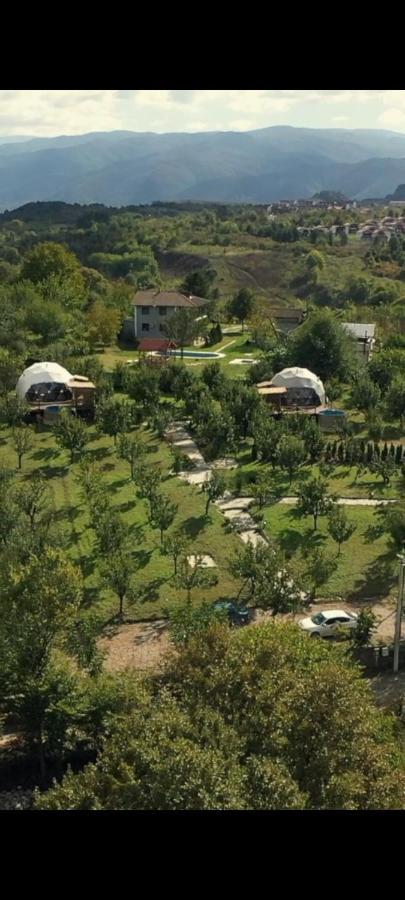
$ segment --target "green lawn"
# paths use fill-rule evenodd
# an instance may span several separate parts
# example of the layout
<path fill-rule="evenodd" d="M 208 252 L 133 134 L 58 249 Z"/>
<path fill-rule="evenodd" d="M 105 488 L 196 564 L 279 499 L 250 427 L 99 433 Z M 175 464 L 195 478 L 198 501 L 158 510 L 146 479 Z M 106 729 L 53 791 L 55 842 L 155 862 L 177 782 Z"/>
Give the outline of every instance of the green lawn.
<path fill-rule="evenodd" d="M 374 530 L 377 522 L 373 508 L 347 508 L 348 519 L 356 524 L 357 529 L 348 541 L 342 545 L 341 556 L 337 557 L 338 567 L 327 583 L 318 590 L 320 597 L 357 601 L 385 598 L 396 590 L 397 570 L 395 555 L 391 552 L 386 534 L 377 538 Z M 303 518 L 295 508 L 277 504 L 264 509 L 264 515 L 268 537 L 279 540 L 283 550 L 297 559 L 303 556 L 303 561 L 311 548 L 320 547 L 335 557 L 338 548 L 327 532 L 327 519 L 319 518 L 317 532 L 313 532 L 313 523 L 311 518 Z"/>
<path fill-rule="evenodd" d="M 87 452 L 99 463 L 113 498 L 113 502 L 132 529 L 134 551 L 145 565 L 134 578 L 139 600 L 126 610 L 133 619 L 157 618 L 167 613 L 170 608 L 186 601 L 186 591 L 176 588 L 173 580 L 171 560 L 161 554 L 159 534 L 148 523 L 148 503 L 136 496 L 136 488 L 129 479 L 129 466 L 117 457 L 111 437 L 97 438 L 94 427 L 89 427 L 91 440 Z M 106 620 L 116 611 L 118 602 L 112 593 L 102 587 L 99 577 L 95 549 L 95 535 L 89 524 L 87 509 L 81 500 L 75 478 L 77 463 L 67 466 L 69 454 L 57 449 L 51 431 L 44 428 L 35 434 L 35 447 L 23 462 L 22 479 L 29 477 L 33 471 L 41 469 L 47 478 L 51 494 L 51 502 L 68 543 L 68 551 L 72 559 L 82 567 L 85 578 L 88 608 L 98 610 Z M 234 597 L 239 587 L 227 571 L 229 559 L 240 546 L 240 541 L 235 535 L 226 533 L 224 520 L 215 507 L 211 507 L 208 517 L 204 516 L 205 498 L 198 488 L 186 484 L 175 476 L 170 476 L 171 454 L 168 446 L 146 430 L 139 430 L 147 446 L 147 460 L 160 466 L 163 475 L 162 490 L 180 507 L 173 527 L 183 524 L 192 541 L 192 552 L 211 554 L 218 565 L 219 582 L 215 587 L 192 591 L 193 602 L 220 597 Z M 12 467 L 16 466 L 16 457 L 9 444 L 7 430 L 1 430 L 0 465 Z"/>

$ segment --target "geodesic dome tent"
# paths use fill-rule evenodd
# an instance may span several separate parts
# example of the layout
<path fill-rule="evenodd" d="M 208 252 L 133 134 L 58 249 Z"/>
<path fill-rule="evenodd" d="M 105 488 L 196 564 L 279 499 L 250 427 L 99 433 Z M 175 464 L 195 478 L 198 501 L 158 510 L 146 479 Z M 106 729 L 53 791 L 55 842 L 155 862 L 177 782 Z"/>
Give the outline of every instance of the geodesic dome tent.
<path fill-rule="evenodd" d="M 16 387 L 17 394 L 20 398 L 25 399 L 30 403 L 34 403 L 38 402 L 47 403 L 60 401 L 61 402 L 71 400 L 73 395 L 68 385 L 72 378 L 71 374 L 64 368 L 58 364 L 53 362 L 38 362 L 26 368 L 18 380 Z"/>
<path fill-rule="evenodd" d="M 283 370 L 274 376 L 271 383 L 274 387 L 284 387 L 288 390 L 283 401 L 286 405 L 309 406 L 316 406 L 324 404 L 326 400 L 325 390 L 322 381 L 313 373 L 308 369 L 297 367 L 291 367 Z"/>

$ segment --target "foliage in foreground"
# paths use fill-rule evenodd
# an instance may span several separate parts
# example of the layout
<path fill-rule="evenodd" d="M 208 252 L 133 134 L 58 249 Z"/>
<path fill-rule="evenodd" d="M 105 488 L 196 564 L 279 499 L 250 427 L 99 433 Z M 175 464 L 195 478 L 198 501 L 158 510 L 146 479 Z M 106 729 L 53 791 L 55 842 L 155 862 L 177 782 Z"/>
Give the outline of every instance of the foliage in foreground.
<path fill-rule="evenodd" d="M 395 738 L 393 720 L 374 707 L 369 687 L 342 649 L 309 640 L 292 624 L 271 623 L 234 633 L 221 624 L 213 624 L 206 630 L 196 633 L 170 658 L 162 675 L 146 682 L 130 714 L 112 719 L 108 736 L 96 763 L 88 765 L 80 774 L 67 773 L 61 784 L 35 800 L 40 809 L 358 809 L 405 808 L 405 773 Z"/>

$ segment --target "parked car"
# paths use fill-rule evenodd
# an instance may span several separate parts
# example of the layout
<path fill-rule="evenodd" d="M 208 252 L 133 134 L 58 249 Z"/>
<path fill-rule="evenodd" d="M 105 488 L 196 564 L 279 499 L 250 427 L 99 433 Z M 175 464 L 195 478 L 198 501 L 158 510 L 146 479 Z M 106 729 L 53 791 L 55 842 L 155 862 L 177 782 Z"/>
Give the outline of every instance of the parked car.
<path fill-rule="evenodd" d="M 231 601 L 216 601 L 213 605 L 214 609 L 226 611 L 230 625 L 239 626 L 248 624 L 249 618 L 249 611 L 247 608 L 239 606 L 235 603 Z"/>
<path fill-rule="evenodd" d="M 321 611 L 310 617 L 305 618 L 299 621 L 299 626 L 311 637 L 318 637 L 327 638 L 335 636 L 343 630 L 349 631 L 356 627 L 357 621 L 357 614 L 345 612 L 344 610 L 335 609 Z"/>

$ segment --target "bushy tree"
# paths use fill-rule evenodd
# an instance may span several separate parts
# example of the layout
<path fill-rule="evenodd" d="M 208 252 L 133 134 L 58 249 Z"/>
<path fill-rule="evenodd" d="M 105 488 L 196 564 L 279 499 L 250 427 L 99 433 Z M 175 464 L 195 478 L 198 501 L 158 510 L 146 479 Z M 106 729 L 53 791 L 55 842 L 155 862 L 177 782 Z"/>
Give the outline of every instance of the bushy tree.
<path fill-rule="evenodd" d="M 357 526 L 352 522 L 349 521 L 347 514 L 343 507 L 335 504 L 330 511 L 328 517 L 328 530 L 331 536 L 338 546 L 338 557 L 341 552 L 341 545 L 350 539 L 350 538 L 355 531 Z"/>
<path fill-rule="evenodd" d="M 388 412 L 392 417 L 400 420 L 401 428 L 403 427 L 405 416 L 405 379 L 401 376 L 396 376 L 389 387 L 385 398 Z"/>
<path fill-rule="evenodd" d="M 167 496 L 157 493 L 152 494 L 149 500 L 150 508 L 150 521 L 153 527 L 159 529 L 160 535 L 161 545 L 163 545 L 163 537 L 164 533 L 173 523 L 178 509 L 178 505 L 171 502 Z"/>
<path fill-rule="evenodd" d="M 255 295 L 249 288 L 243 288 L 237 292 L 229 303 L 229 311 L 231 316 L 239 320 L 242 326 L 242 333 L 244 330 L 244 325 L 247 319 L 249 318 L 253 311 L 255 302 Z"/>
<path fill-rule="evenodd" d="M 291 484 L 293 476 L 305 461 L 307 455 L 304 441 L 294 435 L 286 434 L 281 437 L 278 447 L 278 461 L 281 468 L 286 469 L 289 476 L 289 483 Z"/>
<path fill-rule="evenodd" d="M 132 599 L 131 586 L 132 579 L 137 567 L 135 558 L 131 554 L 127 548 L 120 547 L 108 553 L 108 558 L 103 561 L 100 568 L 101 575 L 105 584 L 118 596 L 119 602 L 118 617 L 123 618 L 125 600 Z"/>
<path fill-rule="evenodd" d="M 206 495 L 206 505 L 205 514 L 207 517 L 210 504 L 223 496 L 226 486 L 226 482 L 224 476 L 214 469 L 211 474 L 211 478 L 203 484 L 203 490 Z"/>
<path fill-rule="evenodd" d="M 106 345 L 112 344 L 116 339 L 122 323 L 122 316 L 120 311 L 100 301 L 95 301 L 87 313 L 88 338 L 91 346 L 100 343 Z"/>
<path fill-rule="evenodd" d="M 186 550 L 190 544 L 190 540 L 186 533 L 182 529 L 178 529 L 166 535 L 163 541 L 163 553 L 168 556 L 170 556 L 173 562 L 175 577 L 177 574 L 177 570 L 178 560 L 185 555 Z"/>
<path fill-rule="evenodd" d="M 76 455 L 80 455 L 83 451 L 88 441 L 88 428 L 83 420 L 75 416 L 68 410 L 64 410 L 59 414 L 58 419 L 53 428 L 54 433 L 57 444 L 62 448 L 70 451 L 70 461 L 72 465 Z"/>
<path fill-rule="evenodd" d="M 145 446 L 139 436 L 135 434 L 122 433 L 119 437 L 118 446 L 118 451 L 120 458 L 124 459 L 130 465 L 131 479 L 134 479 L 136 466 L 143 462 L 145 455 Z"/>
<path fill-rule="evenodd" d="M 306 572 L 305 573 L 308 579 L 310 587 L 312 599 L 315 598 L 318 588 L 322 586 L 326 583 L 336 570 L 337 564 L 336 560 L 328 555 L 321 548 L 314 548 L 307 558 Z"/>
<path fill-rule="evenodd" d="M 381 391 L 377 384 L 371 380 L 367 373 L 362 373 L 356 377 L 353 383 L 351 400 L 354 407 L 365 412 L 375 411 L 381 398 Z"/>
<path fill-rule="evenodd" d="M 115 445 L 116 444 L 118 435 L 129 430 L 132 420 L 132 405 L 126 401 L 119 400 L 118 398 L 111 397 L 106 399 L 96 406 L 96 422 L 101 431 L 113 437 Z"/>
<path fill-rule="evenodd" d="M 353 364 L 353 343 L 351 339 L 345 332 L 338 320 L 327 310 L 319 310 L 309 316 L 302 326 L 292 335 L 291 346 L 291 353 L 294 365 L 307 367 L 322 379 L 326 380 L 332 377 L 339 377 L 346 380 Z"/>
<path fill-rule="evenodd" d="M 303 516 L 312 516 L 314 524 L 314 532 L 317 528 L 317 521 L 319 516 L 327 515 L 330 511 L 334 499 L 328 493 L 328 483 L 321 478 L 312 478 L 301 485 L 298 491 L 298 502 L 297 507 Z"/>
<path fill-rule="evenodd" d="M 180 307 L 174 312 L 163 326 L 165 334 L 168 338 L 176 343 L 180 348 L 182 359 L 185 346 L 192 343 L 204 330 L 204 326 L 202 321 L 198 314 L 198 309 L 191 309 Z"/>
<path fill-rule="evenodd" d="M 78 774 L 68 773 L 60 784 L 36 799 L 38 808 L 51 809 L 389 809 L 405 807 L 405 781 L 403 761 L 392 718 L 375 707 L 370 688 L 359 669 L 340 646 L 332 647 L 323 641 L 309 641 L 296 625 L 273 622 L 235 631 L 220 623 L 212 622 L 190 634 L 168 661 L 157 685 L 143 684 L 127 713 L 109 719 L 109 734 L 98 759 Z"/>
<path fill-rule="evenodd" d="M 12 441 L 18 460 L 18 468 L 21 469 L 23 456 L 33 448 L 34 444 L 34 438 L 32 430 L 26 425 L 22 425 L 18 428 L 14 428 L 12 432 Z"/>

